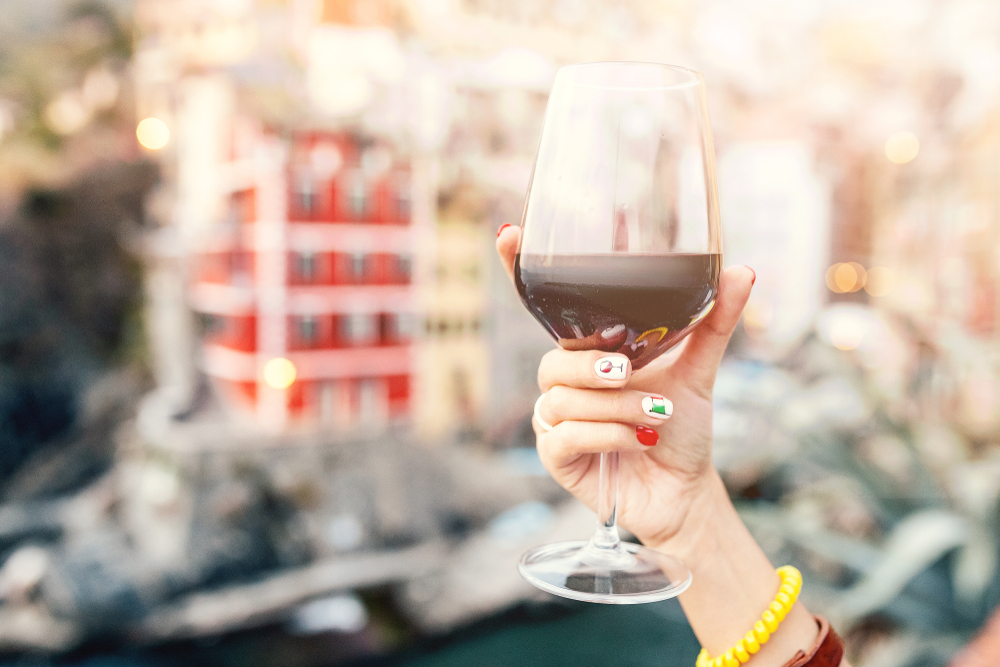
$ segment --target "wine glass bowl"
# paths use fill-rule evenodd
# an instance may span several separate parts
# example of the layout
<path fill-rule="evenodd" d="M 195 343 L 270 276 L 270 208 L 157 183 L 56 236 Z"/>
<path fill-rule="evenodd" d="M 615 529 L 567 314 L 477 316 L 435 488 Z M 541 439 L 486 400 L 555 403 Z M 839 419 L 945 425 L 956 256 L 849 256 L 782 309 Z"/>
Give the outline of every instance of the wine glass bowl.
<path fill-rule="evenodd" d="M 721 242 L 714 158 L 703 77 L 694 70 L 662 64 L 618 62 L 573 65 L 559 69 L 552 89 L 523 214 L 521 238 L 514 266 L 516 287 L 525 306 L 563 348 L 573 350 L 594 349 L 626 355 L 636 371 L 679 343 L 713 309 L 721 267 Z M 555 594 L 582 600 L 624 604 L 665 599 L 679 594 L 691 583 L 690 571 L 677 559 L 639 545 L 619 542 L 616 525 L 618 453 L 601 455 L 598 528 L 592 540 L 539 547 L 524 555 L 518 569 L 532 584 Z"/>

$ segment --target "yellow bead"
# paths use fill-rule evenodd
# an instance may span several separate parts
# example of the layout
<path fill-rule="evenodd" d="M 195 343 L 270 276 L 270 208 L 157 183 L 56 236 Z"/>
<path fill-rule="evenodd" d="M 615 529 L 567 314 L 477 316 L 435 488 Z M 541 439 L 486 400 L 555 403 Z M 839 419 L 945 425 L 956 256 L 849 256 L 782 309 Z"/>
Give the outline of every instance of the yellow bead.
<path fill-rule="evenodd" d="M 770 633 L 768 629 L 762 621 L 757 621 L 753 628 L 753 633 L 759 644 L 762 645 L 767 642 L 770 636 Z"/>
<path fill-rule="evenodd" d="M 782 584 L 779 589 L 779 594 L 784 594 L 793 599 L 797 596 L 797 591 L 795 587 L 790 584 Z"/>
<path fill-rule="evenodd" d="M 739 663 L 735 656 L 735 649 L 729 649 L 724 656 L 723 667 L 739 667 Z"/>
<path fill-rule="evenodd" d="M 696 667 L 707 667 L 709 660 L 707 649 L 702 648 L 698 655 L 696 662 Z"/>
<path fill-rule="evenodd" d="M 781 603 L 777 601 L 773 601 L 770 606 L 769 609 L 774 615 L 779 624 L 783 620 L 786 615 L 786 609 Z"/>
<path fill-rule="evenodd" d="M 786 574 L 781 577 L 782 581 L 793 585 L 800 585 L 803 580 L 801 574 L 796 573 L 792 574 Z"/>
<path fill-rule="evenodd" d="M 724 663 L 723 662 L 724 656 L 720 655 L 715 658 L 712 662 L 712 667 L 724 667 Z"/>
<path fill-rule="evenodd" d="M 769 632 L 772 633 L 776 631 L 779 624 L 774 614 L 770 610 L 766 610 L 762 615 L 761 619 Z"/>
<path fill-rule="evenodd" d="M 743 640 L 736 645 L 734 649 L 736 658 L 742 663 L 748 662 L 750 658 L 750 654 L 746 649 Z"/>
<path fill-rule="evenodd" d="M 786 610 L 790 610 L 792 603 L 792 599 L 790 595 L 784 592 L 779 591 L 779 592 L 776 596 L 775 600 L 780 603 Z"/>
<path fill-rule="evenodd" d="M 760 648 L 760 644 L 755 635 L 754 631 L 752 630 L 747 633 L 742 642 L 747 652 L 752 655 L 758 652 Z"/>

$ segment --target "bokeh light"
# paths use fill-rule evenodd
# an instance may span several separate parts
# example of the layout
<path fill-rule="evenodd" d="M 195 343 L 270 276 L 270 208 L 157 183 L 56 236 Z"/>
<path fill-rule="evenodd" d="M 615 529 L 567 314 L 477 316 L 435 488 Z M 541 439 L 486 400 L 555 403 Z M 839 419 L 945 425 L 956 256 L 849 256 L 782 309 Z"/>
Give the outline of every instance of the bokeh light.
<path fill-rule="evenodd" d="M 70 135 L 79 131 L 87 125 L 91 118 L 91 112 L 79 94 L 74 91 L 62 94 L 46 106 L 44 116 L 47 126 L 54 132 L 61 135 Z"/>
<path fill-rule="evenodd" d="M 169 129 L 163 121 L 157 118 L 151 117 L 143 120 L 137 125 L 136 134 L 139 143 L 144 147 L 151 150 L 158 150 L 163 148 L 168 143 L 170 135 Z"/>
<path fill-rule="evenodd" d="M 834 320 L 830 327 L 829 335 L 831 343 L 838 349 L 845 351 L 855 350 L 862 343 L 863 337 L 863 328 L 860 323 L 855 318 L 849 317 L 839 317 Z"/>
<path fill-rule="evenodd" d="M 897 164 L 903 164 L 909 162 L 915 158 L 919 151 L 919 141 L 915 135 L 909 132 L 896 132 L 889 137 L 885 145 L 885 154 L 890 161 Z"/>
<path fill-rule="evenodd" d="M 826 275 L 826 283 L 829 289 L 836 293 L 843 293 L 856 292 L 866 285 L 867 277 L 867 273 L 863 266 L 856 262 L 846 262 L 842 263 L 836 263 L 829 268 Z"/>
<path fill-rule="evenodd" d="M 285 389 L 292 385 L 296 379 L 297 371 L 295 365 L 287 359 L 283 358 L 274 358 L 267 362 L 264 368 L 263 376 L 266 384 L 271 387 L 277 389 Z"/>
<path fill-rule="evenodd" d="M 873 267 L 868 271 L 866 284 L 864 288 L 871 296 L 878 297 L 885 296 L 890 293 L 895 285 L 895 277 L 892 271 L 885 267 Z"/>

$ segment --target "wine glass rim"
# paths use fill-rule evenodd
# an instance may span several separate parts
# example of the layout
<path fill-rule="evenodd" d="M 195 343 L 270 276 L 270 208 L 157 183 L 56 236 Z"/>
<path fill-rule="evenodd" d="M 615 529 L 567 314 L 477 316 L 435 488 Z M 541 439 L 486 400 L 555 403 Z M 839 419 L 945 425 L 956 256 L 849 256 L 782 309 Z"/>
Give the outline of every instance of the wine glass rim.
<path fill-rule="evenodd" d="M 594 61 L 565 65 L 558 70 L 557 75 L 564 70 L 591 68 L 613 65 L 620 66 L 636 66 L 661 69 L 684 73 L 692 76 L 689 80 L 674 84 L 666 85 L 634 86 L 619 86 L 573 81 L 574 85 L 612 90 L 662 90 L 681 89 L 696 86 L 703 85 L 704 79 L 703 75 L 700 71 L 690 68 L 671 64 L 646 61 Z"/>

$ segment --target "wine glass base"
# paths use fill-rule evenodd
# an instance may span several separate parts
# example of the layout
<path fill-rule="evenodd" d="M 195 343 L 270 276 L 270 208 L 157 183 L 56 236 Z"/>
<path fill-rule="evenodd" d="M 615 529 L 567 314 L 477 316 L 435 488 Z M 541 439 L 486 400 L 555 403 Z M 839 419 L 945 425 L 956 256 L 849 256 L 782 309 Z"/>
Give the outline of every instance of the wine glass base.
<path fill-rule="evenodd" d="M 607 604 L 637 604 L 659 601 L 675 597 L 685 591 L 692 581 L 691 571 L 680 560 L 641 545 L 623 542 L 613 549 L 598 548 L 588 541 L 574 541 L 536 547 L 523 555 L 517 567 L 522 576 L 533 585 L 552 594 L 572 599 Z"/>

